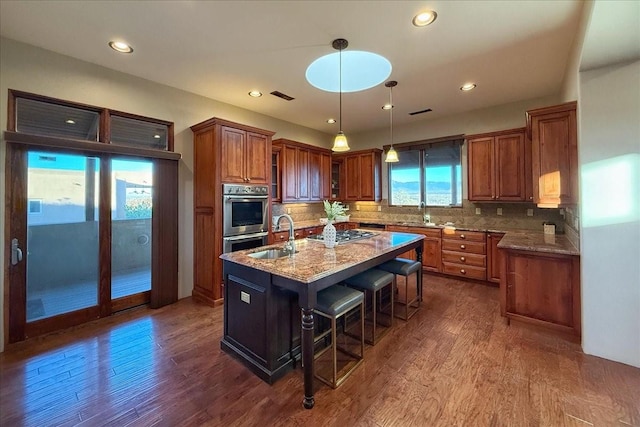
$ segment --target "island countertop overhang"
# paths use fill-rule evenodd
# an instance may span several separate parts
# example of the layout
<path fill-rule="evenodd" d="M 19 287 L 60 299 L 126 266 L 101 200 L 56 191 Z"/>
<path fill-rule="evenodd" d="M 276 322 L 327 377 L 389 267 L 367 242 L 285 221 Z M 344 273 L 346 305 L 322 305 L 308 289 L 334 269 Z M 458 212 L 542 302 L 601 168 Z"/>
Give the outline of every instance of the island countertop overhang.
<path fill-rule="evenodd" d="M 297 253 L 293 255 L 275 259 L 258 259 L 250 257 L 249 254 L 273 247 L 279 247 L 283 245 L 271 245 L 260 248 L 251 249 L 227 253 L 220 256 L 221 260 L 260 270 L 301 283 L 312 283 L 341 272 L 355 266 L 377 258 L 403 247 L 424 239 L 424 235 L 396 232 L 379 231 L 373 237 L 338 245 L 330 249 L 325 247 L 321 241 L 312 241 L 308 239 L 296 240 Z"/>

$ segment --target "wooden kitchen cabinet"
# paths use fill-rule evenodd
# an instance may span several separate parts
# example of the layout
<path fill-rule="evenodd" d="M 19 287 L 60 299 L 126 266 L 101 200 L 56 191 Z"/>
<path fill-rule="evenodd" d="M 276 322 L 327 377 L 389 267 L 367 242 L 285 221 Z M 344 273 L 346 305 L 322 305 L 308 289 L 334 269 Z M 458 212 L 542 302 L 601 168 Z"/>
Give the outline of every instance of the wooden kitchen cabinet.
<path fill-rule="evenodd" d="M 576 102 L 570 102 L 560 105 L 532 110 L 527 112 L 527 131 L 531 139 L 532 151 L 532 167 L 533 201 L 542 207 L 555 207 L 562 205 L 578 203 L 578 172 L 577 141 Z"/>
<path fill-rule="evenodd" d="M 390 226 L 392 225 L 386 227 L 386 231 L 393 231 L 417 234 L 421 234 L 425 236 L 423 243 L 423 254 L 422 267 L 423 271 L 440 272 L 441 270 L 441 228 L 410 227 L 406 226 Z M 415 251 L 409 251 L 399 256 L 408 259 L 416 260 L 416 256 Z"/>
<path fill-rule="evenodd" d="M 294 141 L 283 139 L 273 140 L 273 147 L 279 149 L 279 163 L 280 193 L 282 203 L 314 202 L 329 199 L 331 194 L 331 151 Z"/>
<path fill-rule="evenodd" d="M 220 140 L 221 158 L 225 160 L 219 163 L 221 174 L 221 182 L 228 183 L 270 184 L 270 172 L 268 160 L 271 153 L 271 136 L 232 126 L 220 126 Z"/>
<path fill-rule="evenodd" d="M 500 241 L 504 235 L 504 233 L 497 233 L 489 232 L 486 237 L 487 241 L 487 281 L 495 283 L 500 283 L 500 253 L 497 247 L 497 245 Z"/>
<path fill-rule="evenodd" d="M 341 154 L 333 155 L 334 161 L 341 161 L 342 168 L 341 174 L 342 193 L 339 198 L 346 201 L 381 201 L 381 156 L 382 150 L 378 149 L 371 149 L 369 150 L 356 151 L 346 154 Z"/>
<path fill-rule="evenodd" d="M 270 184 L 271 142 L 272 132 L 217 118 L 212 118 L 191 127 L 194 137 L 194 277 L 193 298 L 214 306 L 222 301 L 222 263 L 219 257 L 222 253 L 222 183 L 232 183 Z"/>
<path fill-rule="evenodd" d="M 525 128 L 521 128 L 470 136 L 467 137 L 468 161 L 468 200 L 473 201 L 527 201 L 526 182 L 532 178 L 527 175 L 526 160 L 527 156 L 525 151 L 527 147 L 525 137 Z"/>
<path fill-rule="evenodd" d="M 442 235 L 442 272 L 446 274 L 475 279 L 480 280 L 486 280 L 486 236 L 485 232 L 455 230 L 444 229 Z"/>
<path fill-rule="evenodd" d="M 510 319 L 514 319 L 572 333 L 579 336 L 581 332 L 580 289 L 580 265 L 579 256 L 522 251 L 507 249 L 500 249 L 502 255 L 501 260 L 500 300 L 501 304 L 501 314 Z"/>
<path fill-rule="evenodd" d="M 281 202 L 281 179 L 279 171 L 280 171 L 280 153 L 281 147 L 277 146 L 272 146 L 272 152 L 271 175 L 271 186 L 270 190 L 271 194 L 271 202 Z"/>

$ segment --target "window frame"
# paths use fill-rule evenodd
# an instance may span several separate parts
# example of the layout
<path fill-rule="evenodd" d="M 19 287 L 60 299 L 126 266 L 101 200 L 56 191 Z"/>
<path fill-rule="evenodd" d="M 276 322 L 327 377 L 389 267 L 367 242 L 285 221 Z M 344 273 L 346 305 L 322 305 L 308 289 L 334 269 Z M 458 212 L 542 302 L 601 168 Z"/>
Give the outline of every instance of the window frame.
<path fill-rule="evenodd" d="M 463 151 L 464 135 L 455 135 L 441 138 L 398 144 L 395 144 L 394 147 L 402 159 L 402 152 L 419 151 L 419 201 L 417 205 L 411 204 L 401 205 L 392 203 L 392 183 L 391 176 L 394 163 L 389 163 L 387 169 L 387 199 L 390 207 L 416 207 L 439 208 L 463 208 L 463 183 L 464 179 L 463 160 Z M 430 205 L 426 204 L 426 195 L 425 164 L 425 152 L 431 148 L 445 145 L 458 146 L 460 153 L 460 204 L 440 205 Z M 386 152 L 390 147 L 390 145 L 386 145 L 383 147 Z M 456 193 L 452 192 L 452 196 Z"/>

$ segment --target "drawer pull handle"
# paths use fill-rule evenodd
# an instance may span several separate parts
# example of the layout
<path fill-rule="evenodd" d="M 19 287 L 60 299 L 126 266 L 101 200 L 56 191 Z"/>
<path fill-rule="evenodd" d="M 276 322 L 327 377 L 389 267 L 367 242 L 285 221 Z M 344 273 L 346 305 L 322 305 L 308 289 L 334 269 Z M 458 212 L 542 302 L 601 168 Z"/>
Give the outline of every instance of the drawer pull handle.
<path fill-rule="evenodd" d="M 460 245 L 461 250 L 462 249 L 466 249 L 466 246 L 464 245 Z"/>
<path fill-rule="evenodd" d="M 280 235 L 280 239 L 283 240 L 284 240 L 285 236 L 284 235 Z"/>
<path fill-rule="evenodd" d="M 463 269 L 461 269 L 460 272 L 462 274 L 466 274 L 466 271 Z"/>
<path fill-rule="evenodd" d="M 463 262 L 465 262 L 465 257 L 460 257 L 460 260 Z"/>
<path fill-rule="evenodd" d="M 461 234 L 460 237 L 461 239 L 465 239 L 465 235 L 463 234 Z"/>

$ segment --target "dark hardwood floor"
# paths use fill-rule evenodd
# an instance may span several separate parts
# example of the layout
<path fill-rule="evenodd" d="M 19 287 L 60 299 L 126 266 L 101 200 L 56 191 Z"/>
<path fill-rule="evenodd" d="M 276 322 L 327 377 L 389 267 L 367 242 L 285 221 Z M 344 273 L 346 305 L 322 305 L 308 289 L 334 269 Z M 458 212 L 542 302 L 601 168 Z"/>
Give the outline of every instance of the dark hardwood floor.
<path fill-rule="evenodd" d="M 513 322 L 509 327 L 499 315 L 498 289 L 474 283 L 424 275 L 425 301 L 420 311 L 408 322 L 397 321 L 395 328 L 374 347 L 366 347 L 365 361 L 339 389 L 333 390 L 316 381 L 316 407 L 312 410 L 302 409 L 302 373 L 298 368 L 270 387 L 233 358 L 220 350 L 223 307 L 211 308 L 186 299 L 158 310 L 137 309 L 61 332 L 13 345 L 0 355 L 0 425 L 169 426 L 219 425 L 272 426 L 284 425 L 449 426 L 584 426 L 640 426 L 640 369 L 583 354 L 575 340 Z"/>

